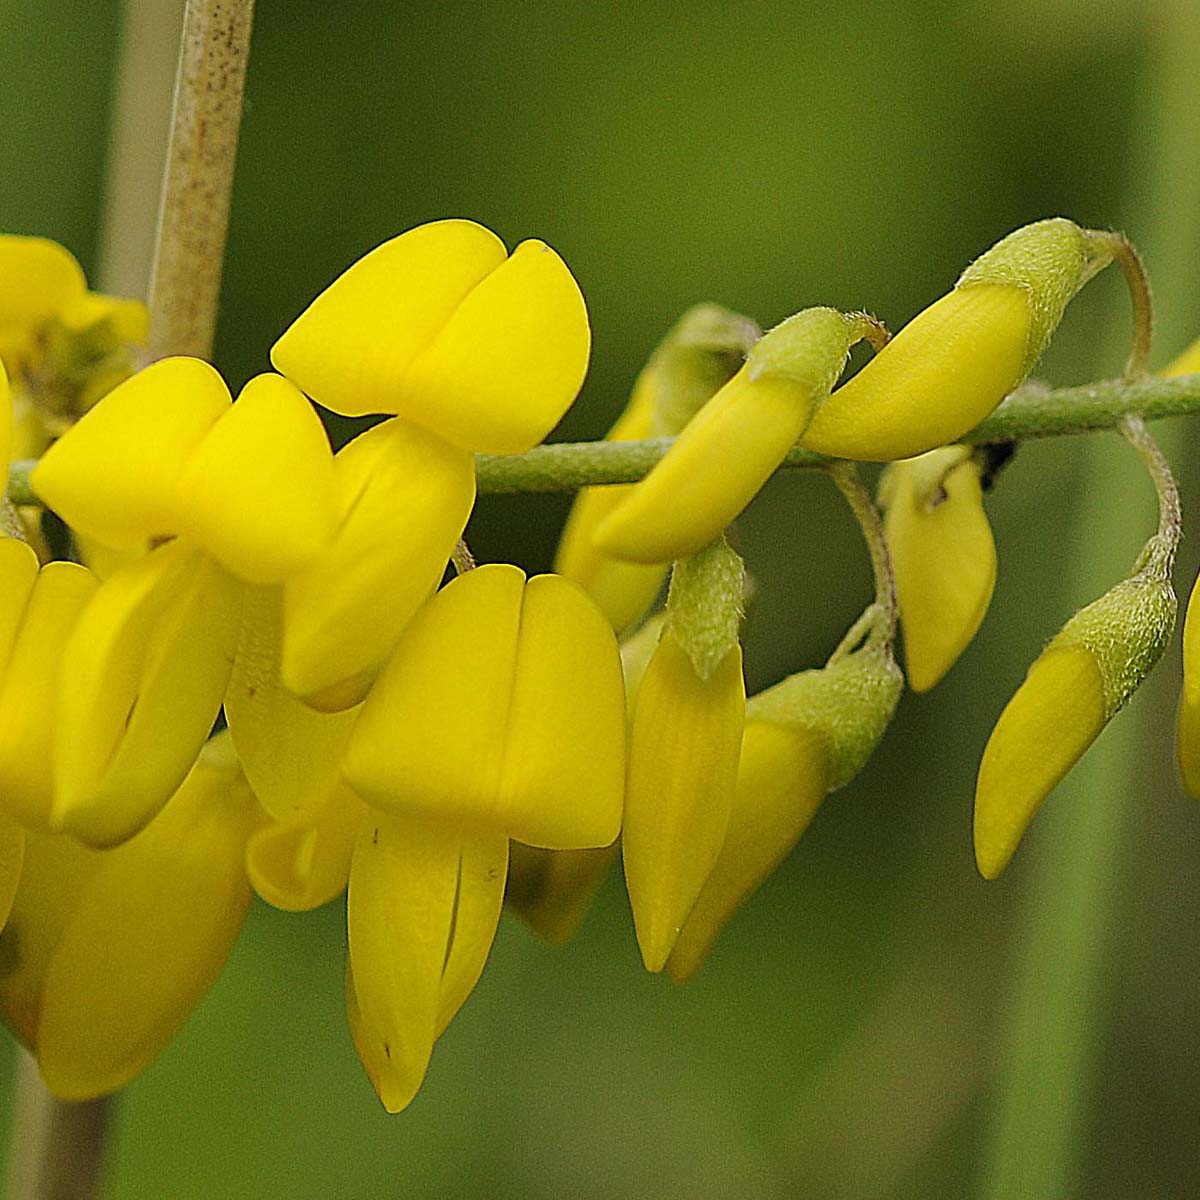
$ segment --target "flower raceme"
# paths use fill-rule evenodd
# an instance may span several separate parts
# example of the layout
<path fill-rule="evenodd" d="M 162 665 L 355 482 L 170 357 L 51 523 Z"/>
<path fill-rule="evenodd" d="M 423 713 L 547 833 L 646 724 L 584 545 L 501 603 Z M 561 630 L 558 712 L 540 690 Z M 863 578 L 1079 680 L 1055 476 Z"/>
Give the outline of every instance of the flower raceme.
<path fill-rule="evenodd" d="M 1076 292 L 1113 259 L 1117 235 L 1081 228 L 1065 218 L 1054 218 L 1023 227 L 1008 235 L 964 270 L 954 289 L 913 318 L 877 356 L 822 404 L 798 440 L 809 449 L 836 457 L 872 461 L 888 461 L 911 457 L 953 442 L 980 422 L 1025 378 L 1045 349 L 1067 305 Z"/>

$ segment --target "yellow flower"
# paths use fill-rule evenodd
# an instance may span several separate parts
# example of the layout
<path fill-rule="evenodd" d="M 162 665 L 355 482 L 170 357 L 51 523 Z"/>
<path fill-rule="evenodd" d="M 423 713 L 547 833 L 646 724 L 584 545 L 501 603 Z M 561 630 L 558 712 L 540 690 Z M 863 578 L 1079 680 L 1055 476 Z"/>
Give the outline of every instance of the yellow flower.
<path fill-rule="evenodd" d="M 974 824 L 975 854 L 981 875 L 995 879 L 1009 862 L 1025 830 L 1047 796 L 1085 752 L 1160 657 L 1172 631 L 1176 609 L 1175 595 L 1161 565 L 1152 563 L 1073 616 L 1033 664 L 1027 676 L 1002 713 L 984 751 L 977 781 Z"/>
<path fill-rule="evenodd" d="M 1109 235 L 1086 230 L 1061 217 L 1030 224 L 1008 235 L 968 267 L 952 291 L 918 314 L 885 348 L 820 407 L 800 439 L 802 446 L 837 457 L 873 461 L 908 458 L 956 440 L 980 422 L 1023 380 L 1043 352 L 1071 297 L 1113 257 Z"/>
<path fill-rule="evenodd" d="M 411 420 L 469 452 L 508 454 L 521 452 L 540 442 L 559 420 L 581 387 L 590 351 L 590 332 L 583 298 L 567 267 L 552 249 L 536 239 L 523 242 L 509 258 L 499 237 L 472 221 L 450 220 L 421 225 L 379 246 L 334 281 L 287 330 L 272 350 L 272 363 L 323 406 L 348 417 L 387 412 Z"/>
<path fill-rule="evenodd" d="M 89 292 L 80 264 L 61 246 L 44 238 L 0 235 L 0 359 L 18 383 L 16 455 L 23 458 L 40 454 L 52 436 L 60 432 L 106 392 L 134 372 L 132 348 L 146 342 L 148 315 L 142 303 Z"/>
<path fill-rule="evenodd" d="M 144 826 L 178 788 L 215 721 L 228 682 L 245 585 L 278 585 L 322 552 L 336 531 L 335 482 L 332 455 L 321 424 L 307 399 L 282 377 L 267 374 L 251 381 L 234 404 L 218 373 L 197 359 L 177 358 L 157 362 L 108 394 L 49 450 L 33 473 L 33 487 L 70 525 L 102 545 L 139 554 L 112 572 L 89 604 L 63 652 L 63 683 L 55 748 L 54 824 L 99 847 L 117 844 Z"/>
<path fill-rule="evenodd" d="M 221 738 L 214 741 L 171 801 L 144 831 L 117 849 L 96 852 L 63 835 L 29 834 L 22 877 L 8 925 L 0 936 L 0 1007 L 6 1021 L 31 1050 L 52 1093 L 65 1100 L 85 1100 L 120 1089 L 156 1057 L 216 979 L 239 932 L 250 896 L 243 865 L 245 841 L 255 821 L 256 806 Z"/>
<path fill-rule="evenodd" d="M 469 572 L 443 588 L 413 619 L 363 706 L 346 750 L 343 774 L 372 810 L 354 847 L 347 898 L 351 976 L 347 997 L 357 1048 L 384 1105 L 392 1112 L 405 1107 L 420 1086 L 434 1041 L 474 985 L 490 949 L 503 895 L 510 838 L 548 848 L 582 848 L 609 845 L 619 832 L 624 777 L 625 731 L 623 686 L 615 639 L 603 616 L 577 585 L 552 575 L 529 579 L 509 565 L 489 565 Z"/>
<path fill-rule="evenodd" d="M 721 541 L 692 559 L 676 563 L 662 636 L 641 680 L 633 706 L 622 850 L 627 886 L 644 963 L 649 971 L 661 971 L 720 851 L 726 832 L 737 774 L 745 707 L 745 691 L 738 633 L 743 582 L 741 560 Z"/>
<path fill-rule="evenodd" d="M 795 315 L 762 337 L 750 352 L 744 366 L 693 416 L 667 453 L 646 478 L 633 487 L 595 530 L 596 545 L 605 554 L 643 564 L 665 563 L 697 552 L 714 540 L 745 508 L 795 443 L 842 370 L 853 344 L 879 327 L 867 317 L 814 307 Z"/>
<path fill-rule="evenodd" d="M 979 629 L 990 601 L 996 577 L 996 553 L 992 532 L 983 507 L 980 468 L 969 447 L 955 446 L 932 451 L 920 458 L 892 464 L 885 473 L 879 494 L 886 510 L 885 531 L 894 566 L 897 596 L 904 633 L 906 668 L 912 690 L 922 693 L 933 688 L 953 665 Z"/>
<path fill-rule="evenodd" d="M 606 436 L 610 442 L 674 436 L 736 372 L 760 333 L 750 320 L 713 305 L 699 305 L 687 311 L 662 341 L 636 380 L 627 408 Z M 618 634 L 633 625 L 646 611 L 660 591 L 668 570 L 665 564 L 629 563 L 602 551 L 594 542 L 595 529 L 634 491 L 635 484 L 585 488 L 575 500 L 564 528 L 555 563 L 555 571 L 581 584 L 604 611 Z"/>
<path fill-rule="evenodd" d="M 340 524 L 333 544 L 285 588 L 283 670 L 285 684 L 315 707 L 332 711 L 359 703 L 413 613 L 438 584 L 475 499 L 473 453 L 520 453 L 540 441 L 560 419 L 577 394 L 587 368 L 591 336 L 583 297 L 563 261 L 542 241 L 524 241 L 509 257 L 497 236 L 471 221 L 451 220 L 419 226 L 377 247 L 333 282 L 287 330 L 272 349 L 272 363 L 316 401 L 341 415 L 394 414 L 398 417 L 357 438 L 338 455 Z"/>

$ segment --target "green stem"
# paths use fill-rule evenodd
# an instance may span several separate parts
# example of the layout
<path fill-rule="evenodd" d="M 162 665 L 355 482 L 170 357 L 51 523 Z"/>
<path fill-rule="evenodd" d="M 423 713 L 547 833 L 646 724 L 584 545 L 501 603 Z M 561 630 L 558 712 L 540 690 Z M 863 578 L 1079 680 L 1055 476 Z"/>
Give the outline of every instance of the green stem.
<path fill-rule="evenodd" d="M 846 500 L 861 530 L 869 552 L 875 584 L 874 612 L 871 625 L 872 636 L 881 639 L 889 646 L 894 644 L 898 620 L 898 609 L 893 565 L 878 510 L 862 481 L 857 465 L 851 462 L 835 461 L 828 468 L 828 472 Z M 848 634 L 830 661 L 836 661 L 845 646 L 848 650 Z"/>
<path fill-rule="evenodd" d="M 1146 428 L 1144 421 L 1137 415 L 1122 419 L 1120 431 L 1136 452 L 1150 475 L 1157 493 L 1159 508 L 1159 522 L 1157 531 L 1143 553 L 1146 568 L 1164 578 L 1169 578 L 1182 532 L 1182 517 L 1179 493 L 1171 468 L 1165 456 Z"/>

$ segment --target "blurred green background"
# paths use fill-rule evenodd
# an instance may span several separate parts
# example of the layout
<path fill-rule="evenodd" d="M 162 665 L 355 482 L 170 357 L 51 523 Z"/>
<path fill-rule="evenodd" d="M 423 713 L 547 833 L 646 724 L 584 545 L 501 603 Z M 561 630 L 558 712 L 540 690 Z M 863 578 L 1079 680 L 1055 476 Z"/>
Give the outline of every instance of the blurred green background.
<path fill-rule="evenodd" d="M 112 1161 L 111 1197 L 211 1197 L 846 1198 L 1003 1196 L 1053 1200 L 997 1181 L 995 1157 L 1013 1156 L 999 1101 L 1038 1113 L 1031 1138 L 1066 1136 L 1079 1172 L 1064 1196 L 1161 1198 L 1200 1195 L 1200 1008 L 1195 1003 L 1200 922 L 1200 815 L 1174 783 L 1169 732 L 1178 646 L 1118 723 L 1128 726 L 1057 818 L 1040 817 L 1008 874 L 990 886 L 975 875 L 969 838 L 975 766 L 994 720 L 1047 636 L 1123 571 L 1154 524 L 1152 492 L 1129 455 L 1109 436 L 1024 447 L 989 501 L 1002 567 L 991 614 L 963 661 L 932 696 L 905 696 L 893 731 L 861 779 L 829 800 L 796 852 L 727 930 L 705 971 L 684 990 L 642 972 L 619 878 L 613 877 L 575 943 L 553 952 L 507 915 L 480 988 L 438 1046 L 424 1091 L 404 1116 L 385 1117 L 355 1059 L 342 1012 L 343 916 L 339 903 L 298 918 L 257 906 L 224 977 L 165 1055 L 122 1097 Z M 660 333 L 693 301 L 717 300 L 769 324 L 810 303 L 870 308 L 895 328 L 950 285 L 964 264 L 1012 227 L 1053 213 L 1124 230 L 1144 248 L 1163 303 L 1158 360 L 1165 361 L 1200 324 L 1198 163 L 1186 124 L 1199 17 L 1194 3 L 980 0 L 635 3 L 388 3 L 376 0 L 259 0 L 216 358 L 234 385 L 267 366 L 268 345 L 321 287 L 370 246 L 422 220 L 472 216 L 513 242 L 536 234 L 560 250 L 584 287 L 596 336 L 586 391 L 556 436 L 601 435 Z M 96 271 L 108 127 L 123 8 L 112 0 L 0 0 L 1 229 L 57 237 Z M 870 594 L 867 563 L 855 530 L 825 479 L 799 474 L 772 482 L 745 521 L 741 543 L 761 587 L 747 626 L 751 687 L 823 659 Z M 1120 279 L 1111 272 L 1075 303 L 1039 373 L 1064 384 L 1117 371 L 1128 343 Z M 481 503 L 467 535 L 478 557 L 548 567 L 566 501 L 498 498 Z M 1097 853 L 1102 902 L 1057 897 L 1080 924 L 1068 932 L 1030 920 L 1080 844 L 1096 805 L 1113 831 Z M 1018 1076 L 1006 1075 L 1013 1038 L 1069 987 L 1094 954 L 1098 981 Z M 1073 1106 L 1055 1091 L 1075 1041 L 1095 1049 L 1070 1130 L 1046 1127 Z M 1183 477 L 1185 513 L 1200 511 L 1190 425 L 1160 426 Z M 1051 952 L 1035 960 L 1018 1003 L 1012 991 L 1031 936 Z M 1188 589 L 1200 551 L 1188 544 L 1176 578 Z M 156 95 L 147 96 L 146 139 L 152 146 Z"/>

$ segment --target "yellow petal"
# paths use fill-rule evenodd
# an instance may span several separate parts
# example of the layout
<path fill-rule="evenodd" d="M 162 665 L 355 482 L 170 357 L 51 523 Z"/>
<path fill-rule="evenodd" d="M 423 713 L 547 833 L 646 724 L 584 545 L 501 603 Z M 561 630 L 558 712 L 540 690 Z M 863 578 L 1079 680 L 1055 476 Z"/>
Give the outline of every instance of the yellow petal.
<path fill-rule="evenodd" d="M 86 281 L 80 264 L 63 246 L 44 238 L 15 235 L 0 235 L 0 346 L 7 352 L 18 351 L 18 361 L 6 364 L 14 371 L 21 365 L 19 352 L 43 325 L 86 291 Z"/>
<path fill-rule="evenodd" d="M 116 342 L 132 346 L 144 345 L 148 337 L 149 310 L 141 301 L 89 291 L 71 302 L 58 313 L 58 318 L 67 329 L 77 333 L 86 331 L 103 322 L 108 322 Z"/>
<path fill-rule="evenodd" d="M 482 973 L 494 939 L 502 908 L 507 874 L 509 848 L 507 839 L 497 835 L 463 838 L 456 899 L 449 943 L 442 980 L 436 1036 L 440 1036 L 470 994 Z"/>
<path fill-rule="evenodd" d="M 282 592 L 280 588 L 247 588 L 233 669 L 225 699 L 225 710 L 231 735 L 246 776 L 263 807 L 278 822 L 304 821 L 324 805 L 340 784 L 340 760 L 357 716 L 357 709 L 331 714 L 314 711 L 283 687 L 279 675 L 282 632 Z"/>
<path fill-rule="evenodd" d="M 626 879 L 639 943 L 647 970 L 661 971 L 719 853 L 726 834 L 736 783 L 745 707 L 740 647 L 730 651 L 705 683 L 698 678 L 687 655 L 670 636 L 664 636 L 643 678 L 634 705 L 622 847 Z"/>
<path fill-rule="evenodd" d="M 976 859 L 980 872 L 987 880 L 997 877 L 1010 860 L 1024 832 L 1046 797 L 1094 741 L 1105 723 L 1106 712 L 1103 681 L 1094 657 L 1083 647 L 1049 649 L 1036 660 L 1026 678 L 1001 715 L 985 749 L 977 780 L 974 825 Z"/>
<path fill-rule="evenodd" d="M 20 880 L 25 847 L 25 835 L 22 826 L 4 812 L 0 811 L 0 930 L 4 927 L 11 911 Z"/>
<path fill-rule="evenodd" d="M 801 445 L 831 456 L 870 461 L 887 461 L 911 457 L 953 441 L 982 421 L 1023 378 L 1030 327 L 1030 311 L 1025 291 L 1013 285 L 979 284 L 954 290 L 921 312 L 875 357 L 826 401 L 801 437 Z"/>
<path fill-rule="evenodd" d="M 676 982 L 686 982 L 701 968 L 719 934 L 735 911 L 770 875 L 804 833 L 828 789 L 828 753 L 821 736 L 753 719 L 745 726 L 735 794 L 726 837 L 715 864 L 672 949 L 666 968 Z"/>
<path fill-rule="evenodd" d="M 487 828 L 535 845 L 570 848 L 608 844 L 619 830 L 624 756 L 624 697 L 615 638 L 600 613 L 577 586 L 554 576 L 537 576 L 526 587 L 523 572 L 504 563 L 476 569 L 450 583 L 417 615 L 368 699 L 348 747 L 344 770 L 351 785 L 372 804 L 397 811 L 420 812 Z"/>
<path fill-rule="evenodd" d="M 78 622 L 64 652 L 58 735 L 55 746 L 55 824 L 92 845 L 107 846 L 126 840 L 149 822 L 179 787 L 212 729 L 229 679 L 237 633 L 242 588 L 222 568 L 185 543 L 174 542 L 121 569 L 101 586 Z"/>
<path fill-rule="evenodd" d="M 678 437 L 668 453 L 595 532 L 598 548 L 616 557 L 644 564 L 664 564 L 695 553 L 711 542 L 741 513 L 786 455 L 809 420 L 814 398 L 811 388 L 781 375 L 765 374 L 753 379 L 748 364 L 705 405 Z"/>
<path fill-rule="evenodd" d="M 524 572 L 509 564 L 488 564 L 454 580 L 436 594 L 414 618 L 367 699 L 348 746 L 342 771 L 353 788 L 370 803 L 389 810 L 420 813 L 443 820 L 485 820 L 494 812 L 501 775 L 525 584 Z"/>
<path fill-rule="evenodd" d="M 424 1078 L 436 1035 L 461 855 L 461 839 L 447 826 L 376 813 L 361 828 L 352 859 L 347 907 L 350 964 L 353 975 L 351 1026 L 362 1061 L 383 1105 L 390 1112 L 399 1112 L 411 1102 Z"/>
<path fill-rule="evenodd" d="M 413 363 L 403 385 L 400 412 L 467 450 L 495 454 L 520 453 L 541 442 L 566 412 L 584 382 L 590 350 L 590 329 L 584 300 L 571 273 L 558 255 L 542 242 L 529 239 L 467 295 L 425 351 Z"/>
<path fill-rule="evenodd" d="M 84 885 L 47 968 L 36 1040 L 38 1062 L 49 1089 L 62 1099 L 84 1100 L 119 1089 L 154 1060 L 219 975 L 241 927 L 251 896 L 244 869 L 245 844 L 255 818 L 253 798 L 237 770 L 202 759 L 166 808 L 141 834 L 119 848 L 98 855 L 95 869 Z"/>
<path fill-rule="evenodd" d="M 1191 374 L 1200 373 L 1200 337 L 1189 346 L 1160 373 L 1164 377 L 1171 378 Z"/>
<path fill-rule="evenodd" d="M 1190 594 L 1186 612 L 1182 640 L 1183 681 L 1185 691 L 1190 703 L 1194 706 L 1200 706 L 1200 577 L 1198 577 Z"/>
<path fill-rule="evenodd" d="M 402 385 L 411 363 L 434 338 L 472 288 L 506 260 L 504 244 L 486 228 L 467 220 L 448 220 L 422 225 L 388 241 L 355 263 L 314 300 L 271 349 L 272 365 L 325 407 L 347 416 L 400 412 L 404 399 Z"/>
<path fill-rule="evenodd" d="M 284 822 L 271 821 L 254 833 L 246 847 L 247 874 L 254 889 L 268 903 L 286 911 L 306 911 L 319 907 L 344 891 L 348 882 L 352 852 L 361 825 L 368 818 L 366 808 L 348 787 L 341 785 L 311 816 Z"/>
<path fill-rule="evenodd" d="M 167 358 L 151 365 L 112 391 L 49 449 L 30 476 L 34 492 L 73 528 L 113 548 L 141 547 L 149 540 L 178 533 L 181 525 L 178 485 L 186 461 L 229 406 L 229 393 L 219 374 L 210 365 L 193 358 Z"/>
<path fill-rule="evenodd" d="M 885 530 L 895 569 L 897 593 L 904 633 L 906 668 L 912 690 L 923 693 L 936 685 L 956 661 L 978 630 L 989 605 L 996 577 L 996 552 L 991 530 L 983 505 L 979 471 L 975 463 L 967 460 L 948 473 L 943 482 L 942 493 L 929 503 L 915 493 L 912 464 L 902 463 L 890 468 L 892 493 L 887 509 Z"/>
<path fill-rule="evenodd" d="M 505 901 L 539 936 L 552 945 L 565 945 L 573 936 L 607 876 L 618 851 L 617 845 L 593 849 L 554 851 L 526 846 L 518 841 L 510 844 L 510 872 Z"/>
<path fill-rule="evenodd" d="M 475 500 L 474 462 L 470 456 L 408 422 L 387 421 L 353 440 L 335 458 L 341 519 L 333 542 L 308 568 L 287 580 L 284 595 L 284 643 L 281 670 L 285 686 L 319 708 L 345 708 L 359 702 L 415 612 L 439 583 Z"/>
<path fill-rule="evenodd" d="M 625 775 L 626 724 L 623 676 L 615 637 L 600 612 L 577 585 L 551 574 L 532 577 L 525 589 L 497 809 L 506 834 L 527 844 L 557 849 L 580 849 L 611 844 L 620 831 Z"/>
<path fill-rule="evenodd" d="M 63 739 L 55 719 L 60 699 L 61 671 L 68 639 L 97 588 L 97 580 L 84 568 L 72 563 L 51 563 L 41 570 L 27 592 L 28 601 L 0 689 L 0 798 L 10 813 L 29 826 L 45 830 L 50 824 L 53 798 L 53 747 Z M 22 586 L 28 578 L 27 566 L 22 569 Z M 17 596 L 5 597 L 6 606 Z"/>
<path fill-rule="evenodd" d="M 256 584 L 279 583 L 311 562 L 332 540 L 338 513 L 332 454 L 323 426 L 306 397 L 281 376 L 265 374 L 252 379 L 190 457 L 180 484 L 181 528 L 237 577 Z"/>
<path fill-rule="evenodd" d="M 1180 695 L 1177 715 L 1176 738 L 1177 760 L 1181 781 L 1188 794 L 1194 798 L 1200 798 L 1200 703 L 1184 689 Z"/>

